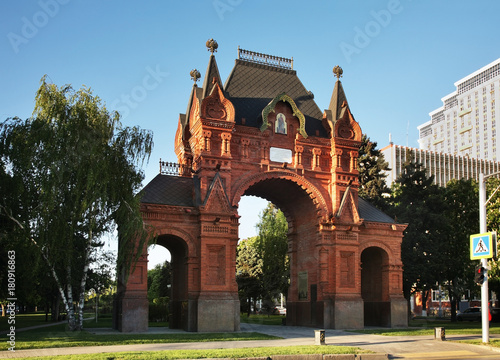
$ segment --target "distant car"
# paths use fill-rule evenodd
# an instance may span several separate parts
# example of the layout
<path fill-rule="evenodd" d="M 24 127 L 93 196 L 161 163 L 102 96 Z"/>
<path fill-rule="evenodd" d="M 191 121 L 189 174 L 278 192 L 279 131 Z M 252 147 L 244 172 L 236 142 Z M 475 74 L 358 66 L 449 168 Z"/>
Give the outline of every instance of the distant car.
<path fill-rule="evenodd" d="M 464 311 L 457 314 L 457 320 L 460 321 L 481 321 L 481 308 L 477 307 L 473 307 L 465 310 Z"/>
<path fill-rule="evenodd" d="M 278 306 L 274 308 L 274 312 L 272 313 L 282 315 L 286 315 L 286 308 L 284 307 Z"/>
<path fill-rule="evenodd" d="M 500 308 L 491 308 L 490 312 L 492 317 L 491 323 L 492 322 L 500 322 Z"/>

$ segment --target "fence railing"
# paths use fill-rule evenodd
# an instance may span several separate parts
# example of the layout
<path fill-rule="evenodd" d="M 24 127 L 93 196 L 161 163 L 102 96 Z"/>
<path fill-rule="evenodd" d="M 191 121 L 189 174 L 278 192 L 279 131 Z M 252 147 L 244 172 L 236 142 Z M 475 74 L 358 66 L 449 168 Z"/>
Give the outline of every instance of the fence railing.
<path fill-rule="evenodd" d="M 160 160 L 160 174 L 164 175 L 181 176 L 190 176 L 191 174 L 191 166 L 177 163 L 161 161 L 161 158 Z"/>
<path fill-rule="evenodd" d="M 259 53 L 238 48 L 238 59 L 244 60 L 255 63 L 269 65 L 289 70 L 293 70 L 293 59 L 284 58 L 266 54 Z"/>

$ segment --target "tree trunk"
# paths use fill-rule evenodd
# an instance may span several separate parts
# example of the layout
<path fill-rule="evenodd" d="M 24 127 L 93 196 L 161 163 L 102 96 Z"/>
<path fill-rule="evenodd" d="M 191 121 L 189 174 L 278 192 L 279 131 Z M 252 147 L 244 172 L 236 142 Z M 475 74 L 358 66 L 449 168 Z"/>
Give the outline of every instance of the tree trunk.
<path fill-rule="evenodd" d="M 60 305 L 61 299 L 59 294 L 56 294 L 56 295 L 52 303 L 52 311 L 51 320 L 55 322 L 61 320 L 60 317 Z"/>
<path fill-rule="evenodd" d="M 84 257 L 84 263 L 85 265 L 83 271 L 82 277 L 80 283 L 80 295 L 78 303 L 79 317 L 78 326 L 79 330 L 83 330 L 83 312 L 85 300 L 85 290 L 87 275 L 89 267 L 89 257 L 91 249 L 92 239 L 92 228 L 89 231 L 89 237 L 87 240 L 87 246 L 85 250 Z"/>
<path fill-rule="evenodd" d="M 247 298 L 247 317 L 250 317 L 252 305 L 251 302 L 251 298 L 249 298 L 251 297 Z"/>
<path fill-rule="evenodd" d="M 98 318 L 99 302 L 99 292 L 96 292 L 96 302 L 95 319 L 96 324 L 98 322 Z M 168 308 L 167 310 L 167 315 L 168 313 Z M 168 317 L 167 320 L 168 322 Z"/>
<path fill-rule="evenodd" d="M 78 330 L 77 325 L 76 316 L 73 302 L 73 298 L 71 275 L 71 264 L 70 262 L 67 266 L 67 297 L 65 302 L 65 299 L 64 299 L 67 311 L 68 321 L 68 326 L 70 331 L 73 331 Z"/>
<path fill-rule="evenodd" d="M 78 303 L 78 313 L 79 311 L 78 326 L 79 330 L 83 330 L 83 312 L 85 300 L 85 288 L 88 269 L 89 267 L 87 263 L 85 266 L 80 285 L 80 295 Z M 87 261 L 87 256 L 86 258 L 86 263 Z"/>
<path fill-rule="evenodd" d="M 422 293 L 422 314 L 423 316 L 427 316 L 427 301 L 429 293 L 429 290 L 423 290 Z"/>
<path fill-rule="evenodd" d="M 74 310 L 72 294 L 71 283 L 71 263 L 67 267 L 67 277 L 68 283 L 67 290 L 68 294 L 66 295 L 64 289 L 54 268 L 52 264 L 48 258 L 44 250 L 40 248 L 36 242 L 32 238 L 32 241 L 36 247 L 40 249 L 42 256 L 46 262 L 56 283 L 60 296 L 64 304 L 67 313 L 68 319 L 68 324 L 69 330 L 73 331 L 75 325 Z"/>
<path fill-rule="evenodd" d="M 452 322 L 456 322 L 457 320 L 456 316 L 457 306 L 457 297 L 453 290 L 454 286 L 453 286 L 454 283 L 451 285 L 448 285 L 448 290 L 450 301 L 451 321 Z"/>

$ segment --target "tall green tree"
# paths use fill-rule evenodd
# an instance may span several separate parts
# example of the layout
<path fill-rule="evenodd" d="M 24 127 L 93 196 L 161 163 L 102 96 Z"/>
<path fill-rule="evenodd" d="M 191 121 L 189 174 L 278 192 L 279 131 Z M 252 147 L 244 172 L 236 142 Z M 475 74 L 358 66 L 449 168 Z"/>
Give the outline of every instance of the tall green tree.
<path fill-rule="evenodd" d="M 236 278 L 238 285 L 239 298 L 242 305 L 242 310 L 246 311 L 248 316 L 250 315 L 253 303 L 254 310 L 256 307 L 256 301 L 262 297 L 262 282 L 263 260 L 256 246 L 257 237 L 253 237 L 251 238 L 242 240 L 238 243 L 236 263 Z"/>
<path fill-rule="evenodd" d="M 500 232 L 500 178 L 492 177 L 487 179 L 486 186 L 487 200 L 489 200 L 487 204 L 487 231 L 496 231 L 498 235 Z M 488 282 L 489 290 L 494 292 L 497 294 L 497 298 L 500 297 L 500 262 L 497 257 L 488 261 L 491 269 L 488 273 Z M 475 208 L 478 208 L 477 204 Z"/>
<path fill-rule="evenodd" d="M 388 164 L 385 160 L 383 153 L 377 149 L 377 142 L 372 142 L 368 136 L 363 133 L 362 140 L 362 144 L 359 150 L 358 166 L 360 187 L 359 190 L 359 195 L 368 200 L 377 207 L 383 210 L 387 209 L 387 199 L 389 198 L 391 191 L 387 185 L 385 180 L 387 176 L 386 171 L 390 170 Z"/>
<path fill-rule="evenodd" d="M 167 260 L 162 264 L 158 264 L 152 269 L 148 271 L 148 298 L 151 303 L 156 299 L 170 297 L 170 289 L 172 278 L 172 271 L 170 262 Z"/>
<path fill-rule="evenodd" d="M 8 188 L 0 188 L 1 194 L 15 190 L 15 200 L 0 205 L 3 216 L 8 218 L 12 230 L 10 234 L 20 241 L 29 242 L 38 249 L 58 287 L 68 318 L 69 329 L 75 330 L 83 328 L 83 311 L 86 282 L 90 259 L 94 249 L 102 244 L 101 236 L 118 225 L 121 240 L 120 245 L 121 258 L 129 262 L 135 247 L 129 242 L 137 240 L 142 244 L 146 244 L 148 235 L 143 225 L 139 210 L 139 200 L 136 195 L 144 175 L 139 167 L 148 158 L 152 148 L 152 133 L 136 128 L 123 127 L 116 112 L 110 113 L 90 89 L 85 87 L 76 91 L 69 85 L 59 87 L 46 81 L 44 76 L 36 95 L 33 117 L 23 120 L 16 118 L 8 119 L 0 126 L 0 150 L 2 173 L 9 177 Z"/>
<path fill-rule="evenodd" d="M 289 286 L 289 260 L 287 255 L 288 249 L 287 235 L 288 229 L 288 224 L 285 216 L 282 211 L 277 208 L 272 203 L 268 203 L 261 216 L 260 221 L 257 225 L 259 232 L 256 242 L 256 246 L 262 257 L 262 288 L 264 300 L 270 300 L 276 297 L 281 293 L 286 294 Z"/>
<path fill-rule="evenodd" d="M 446 206 L 443 200 L 442 189 L 433 184 L 433 177 L 427 177 L 425 168 L 420 164 L 415 162 L 408 152 L 407 159 L 403 165 L 403 170 L 393 187 L 393 194 L 391 198 L 391 213 L 399 222 L 408 224 L 402 241 L 401 252 L 404 273 L 403 286 L 404 295 L 409 300 L 411 293 L 418 290 L 427 291 L 438 282 L 442 280 L 443 263 L 441 258 L 442 252 L 442 238 L 446 232 L 445 210 Z"/>
<path fill-rule="evenodd" d="M 454 180 L 448 182 L 444 192 L 444 200 L 447 206 L 446 213 L 446 220 L 448 223 L 448 234 L 441 239 L 443 243 L 441 250 L 444 260 L 442 263 L 447 265 L 443 267 L 443 280 L 448 290 L 451 306 L 451 320 L 456 322 L 456 316 L 457 304 L 459 300 L 467 291 L 475 286 L 473 282 L 474 262 L 470 260 L 470 235 L 477 233 L 479 229 L 478 190 L 477 183 L 473 180 Z"/>

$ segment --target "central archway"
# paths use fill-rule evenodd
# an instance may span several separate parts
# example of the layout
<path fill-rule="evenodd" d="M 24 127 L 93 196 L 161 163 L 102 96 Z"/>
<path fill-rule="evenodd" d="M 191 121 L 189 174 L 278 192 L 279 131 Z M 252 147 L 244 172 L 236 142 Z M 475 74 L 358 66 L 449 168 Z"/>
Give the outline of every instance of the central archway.
<path fill-rule="evenodd" d="M 290 262 L 290 285 L 287 297 L 287 325 L 293 325 L 311 326 L 323 323 L 323 315 L 324 309 L 322 288 L 319 284 L 319 254 L 317 250 L 318 240 L 318 223 L 322 216 L 327 210 L 320 205 L 326 206 L 326 202 L 318 189 L 309 182 L 285 171 L 278 171 L 257 176 L 252 176 L 242 181 L 236 193 L 234 202 L 247 195 L 256 196 L 268 200 L 281 210 L 286 217 L 288 224 L 288 254 Z"/>

